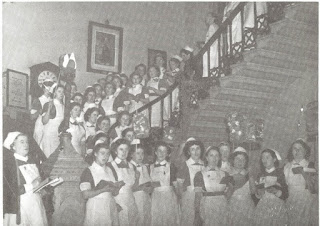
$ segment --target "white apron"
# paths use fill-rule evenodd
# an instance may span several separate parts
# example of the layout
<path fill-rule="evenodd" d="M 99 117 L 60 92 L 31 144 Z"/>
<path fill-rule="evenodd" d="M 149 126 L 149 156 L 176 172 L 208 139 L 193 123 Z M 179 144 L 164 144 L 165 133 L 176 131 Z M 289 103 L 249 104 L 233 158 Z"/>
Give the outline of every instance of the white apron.
<path fill-rule="evenodd" d="M 283 200 L 279 198 L 275 195 L 266 191 L 262 197 L 259 201 L 255 209 L 253 221 L 254 225 L 269 226 L 273 225 L 277 225 L 278 226 L 287 224 L 287 212 L 285 204 Z M 268 178 L 274 178 L 271 176 L 267 176 L 265 180 L 268 181 Z"/>
<path fill-rule="evenodd" d="M 25 226 L 48 226 L 45 209 L 42 202 L 42 199 L 39 193 L 33 193 L 31 190 L 20 196 L 20 201 L 21 223 L 18 225 Z M 27 184 L 32 184 L 32 181 L 38 177 L 39 177 L 39 173 L 38 169 L 35 164 L 26 164 L 18 167 L 23 176 Z M 16 214 L 5 214 L 4 221 L 4 225 L 9 226 L 16 225 Z"/>
<path fill-rule="evenodd" d="M 200 171 L 203 170 L 204 166 L 198 165 L 192 165 L 191 161 L 186 161 L 187 166 L 188 166 L 190 178 L 190 183 L 191 185 L 187 187 L 187 190 L 182 194 L 181 207 L 181 226 L 193 226 L 194 222 L 195 214 L 194 202 L 195 202 L 194 181 L 195 174 Z"/>
<path fill-rule="evenodd" d="M 248 180 L 242 187 L 234 191 L 231 198 L 229 202 L 229 215 L 228 217 L 229 221 L 229 225 L 240 226 L 244 225 L 248 226 L 253 225 L 253 217 L 254 205 L 253 201 L 251 197 L 249 182 Z"/>
<path fill-rule="evenodd" d="M 200 215 L 203 220 L 204 226 L 227 226 L 227 201 L 224 195 L 217 196 L 203 196 L 201 200 L 200 207 Z M 227 186 L 224 184 L 219 184 L 222 178 L 226 175 L 223 171 L 219 170 L 211 171 L 205 170 L 202 171 L 205 187 L 207 192 L 217 192 L 224 191 Z"/>
<path fill-rule="evenodd" d="M 138 225 L 145 226 L 149 226 L 151 223 L 151 198 L 149 194 L 142 190 L 134 192 L 135 201 L 137 205 L 139 213 L 139 221 Z M 140 172 L 139 185 L 142 184 L 146 183 L 151 181 L 147 167 L 145 165 L 141 165 L 143 166 L 136 167 L 136 170 Z"/>
<path fill-rule="evenodd" d="M 138 213 L 137 205 L 136 205 L 132 190 L 132 187 L 135 182 L 135 172 L 133 167 L 131 163 L 128 163 L 129 167 L 130 168 L 119 168 L 116 163 L 115 161 L 111 162 L 111 163 L 116 172 L 118 177 L 118 181 L 124 181 L 125 185 L 120 189 L 119 193 L 115 198 L 116 202 L 122 207 L 122 209 L 119 213 L 119 225 L 122 226 L 131 226 L 138 225 L 139 218 Z"/>
<path fill-rule="evenodd" d="M 290 226 L 292 225 L 296 226 L 303 225 L 309 225 L 311 222 L 312 202 L 316 195 L 311 194 L 309 190 L 306 187 L 306 182 L 301 174 L 294 174 L 291 169 L 295 167 L 292 162 L 286 165 L 284 169 L 287 185 L 288 183 L 289 196 L 286 202 L 287 209 L 289 222 Z M 307 167 L 308 165 L 304 163 L 303 167 Z"/>
<path fill-rule="evenodd" d="M 48 123 L 44 126 L 44 131 L 42 139 L 40 143 L 40 147 L 46 156 L 48 158 L 56 149 L 59 145 L 60 143 L 58 135 L 58 129 L 60 125 L 64 118 L 64 104 L 60 103 L 60 101 L 54 98 L 53 102 L 56 109 L 56 117 L 53 119 L 49 119 Z"/>
<path fill-rule="evenodd" d="M 115 201 L 111 193 L 112 192 L 105 192 L 89 199 L 86 204 L 86 213 L 84 223 L 85 226 L 110 226 L 119 225 L 118 218 L 118 214 Z M 91 172 L 95 185 L 95 186 L 102 180 L 115 182 L 115 180 L 110 169 L 111 168 L 102 167 L 94 162 L 89 168 Z"/>
<path fill-rule="evenodd" d="M 152 217 L 151 226 L 174 226 L 179 225 L 179 209 L 176 196 L 174 192 L 173 188 L 170 184 L 170 163 L 166 162 L 166 166 L 154 167 L 154 164 L 151 165 L 151 180 L 154 182 L 160 182 L 161 186 L 154 189 L 152 196 L 151 219 Z"/>

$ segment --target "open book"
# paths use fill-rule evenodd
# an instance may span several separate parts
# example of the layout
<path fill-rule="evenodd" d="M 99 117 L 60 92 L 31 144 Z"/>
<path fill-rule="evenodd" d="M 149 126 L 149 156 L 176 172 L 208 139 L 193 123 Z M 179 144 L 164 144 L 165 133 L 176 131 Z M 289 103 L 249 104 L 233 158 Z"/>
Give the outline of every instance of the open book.
<path fill-rule="evenodd" d="M 56 186 L 64 181 L 63 180 L 61 177 L 58 177 L 54 179 L 47 178 L 41 182 L 38 186 L 33 189 L 33 193 L 39 192 L 39 191 L 48 186 L 52 186 L 52 187 Z"/>

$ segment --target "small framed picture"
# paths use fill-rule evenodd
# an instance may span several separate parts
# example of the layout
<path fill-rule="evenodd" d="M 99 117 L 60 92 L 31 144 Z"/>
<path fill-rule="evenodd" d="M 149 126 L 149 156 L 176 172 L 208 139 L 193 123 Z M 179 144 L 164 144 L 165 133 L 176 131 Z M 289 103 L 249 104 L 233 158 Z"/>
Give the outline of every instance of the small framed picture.
<path fill-rule="evenodd" d="M 163 67 L 166 68 L 167 68 L 167 55 L 166 51 L 161 50 L 149 49 L 148 50 L 148 68 L 153 65 L 155 65 L 156 61 L 156 57 L 158 56 L 162 56 L 163 57 L 164 63 Z"/>
<path fill-rule="evenodd" d="M 6 101 L 5 105 L 10 107 L 14 107 L 22 109 L 28 110 L 28 104 L 29 88 L 28 90 L 29 83 L 29 79 L 28 74 L 13 70 L 9 69 L 7 69 L 7 70 L 4 74 L 5 89 Z"/>
<path fill-rule="evenodd" d="M 122 66 L 122 57 L 123 35 L 123 30 L 121 27 L 117 27 L 113 26 L 90 21 L 89 23 L 88 36 L 88 42 L 87 65 L 87 71 L 90 72 L 100 73 L 107 72 L 113 72 L 120 73 Z"/>

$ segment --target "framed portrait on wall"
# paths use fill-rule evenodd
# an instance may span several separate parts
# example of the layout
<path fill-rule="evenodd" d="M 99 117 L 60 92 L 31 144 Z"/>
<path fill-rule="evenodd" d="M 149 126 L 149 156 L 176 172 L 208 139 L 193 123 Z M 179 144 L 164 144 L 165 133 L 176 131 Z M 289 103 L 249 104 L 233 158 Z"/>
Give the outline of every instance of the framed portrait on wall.
<path fill-rule="evenodd" d="M 123 30 L 121 27 L 117 27 L 113 26 L 90 21 L 89 23 L 88 36 L 88 41 L 87 64 L 87 71 L 90 72 L 100 73 L 105 72 L 115 72 L 120 73 L 122 65 L 122 56 L 123 34 Z"/>
<path fill-rule="evenodd" d="M 149 49 L 148 50 L 148 67 L 153 66 L 151 65 L 155 65 L 156 61 L 156 57 L 157 55 L 161 55 L 163 57 L 164 61 L 164 67 L 167 68 L 167 55 L 166 51 L 161 50 Z"/>
<path fill-rule="evenodd" d="M 4 76 L 5 87 L 2 88 L 5 90 L 6 101 L 5 102 L 5 106 L 13 107 L 28 110 L 28 95 L 29 97 L 28 83 L 29 81 L 28 74 L 13 70 L 9 69 L 7 69 L 7 71 L 3 74 Z"/>

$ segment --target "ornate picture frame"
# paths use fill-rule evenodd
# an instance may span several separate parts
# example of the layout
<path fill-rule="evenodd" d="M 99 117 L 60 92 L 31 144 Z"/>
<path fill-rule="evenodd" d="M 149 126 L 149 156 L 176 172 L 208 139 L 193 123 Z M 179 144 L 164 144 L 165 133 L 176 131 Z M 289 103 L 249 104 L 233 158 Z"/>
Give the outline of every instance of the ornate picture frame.
<path fill-rule="evenodd" d="M 4 74 L 5 81 L 4 81 L 6 85 L 5 89 L 6 89 L 5 93 L 6 97 L 6 101 L 5 105 L 9 107 L 11 107 L 28 110 L 29 84 L 29 78 L 28 74 L 17 71 L 11 69 L 7 69 L 7 70 Z"/>
<path fill-rule="evenodd" d="M 122 68 L 122 58 L 123 36 L 123 28 L 99 23 L 91 21 L 89 22 L 88 37 L 88 41 L 87 64 L 87 71 L 97 73 L 109 72 L 113 72 L 120 73 Z"/>

